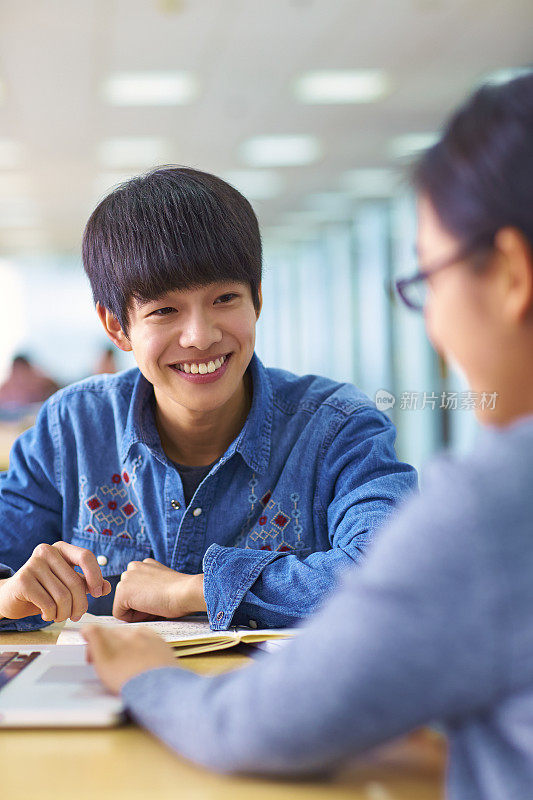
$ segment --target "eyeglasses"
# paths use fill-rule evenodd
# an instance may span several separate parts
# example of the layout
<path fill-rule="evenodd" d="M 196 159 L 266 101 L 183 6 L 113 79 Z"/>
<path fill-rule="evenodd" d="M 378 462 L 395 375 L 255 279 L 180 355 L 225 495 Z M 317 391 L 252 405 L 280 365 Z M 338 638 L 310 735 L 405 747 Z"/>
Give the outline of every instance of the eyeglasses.
<path fill-rule="evenodd" d="M 426 304 L 428 293 L 428 279 L 437 273 L 455 264 L 459 263 L 472 255 L 479 247 L 479 243 L 475 243 L 459 251 L 452 256 L 435 263 L 423 270 L 420 270 L 410 277 L 398 279 L 395 283 L 395 287 L 399 296 L 408 308 L 417 311 L 423 311 Z"/>

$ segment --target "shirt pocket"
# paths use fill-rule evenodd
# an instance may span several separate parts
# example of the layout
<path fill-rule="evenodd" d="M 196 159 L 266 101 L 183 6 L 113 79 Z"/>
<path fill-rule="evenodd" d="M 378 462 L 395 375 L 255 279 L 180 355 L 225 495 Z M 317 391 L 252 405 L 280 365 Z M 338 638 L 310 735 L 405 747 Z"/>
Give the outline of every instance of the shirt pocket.
<path fill-rule="evenodd" d="M 128 563 L 132 561 L 140 561 L 153 555 L 148 542 L 127 538 L 107 536 L 99 533 L 92 533 L 86 530 L 73 529 L 72 533 L 71 544 L 90 550 L 96 557 L 104 577 L 119 575 L 126 570 Z"/>

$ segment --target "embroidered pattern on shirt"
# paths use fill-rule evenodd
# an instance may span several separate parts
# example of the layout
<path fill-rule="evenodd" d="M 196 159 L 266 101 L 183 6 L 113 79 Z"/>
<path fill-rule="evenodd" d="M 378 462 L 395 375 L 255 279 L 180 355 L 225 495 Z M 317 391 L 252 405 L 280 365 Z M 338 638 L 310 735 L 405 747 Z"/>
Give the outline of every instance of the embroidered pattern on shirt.
<path fill-rule="evenodd" d="M 255 473 L 252 473 L 252 476 L 248 484 L 250 490 L 247 498 L 250 505 L 246 519 L 234 544 L 235 547 L 244 547 L 256 508 L 257 499 L 255 491 L 258 481 Z"/>
<path fill-rule="evenodd" d="M 273 498 L 271 489 L 262 495 L 258 503 L 255 491 L 257 480 L 254 474 L 249 484 L 250 492 L 248 499 L 251 505 L 247 518 L 235 545 L 249 549 L 258 549 L 281 552 L 289 552 L 301 549 L 303 545 L 303 529 L 300 523 L 299 495 L 293 492 L 290 496 L 292 507 L 289 511 Z M 252 526 L 252 522 L 258 504 L 260 506 L 260 515 Z"/>
<path fill-rule="evenodd" d="M 140 456 L 133 463 L 129 472 L 125 470 L 120 473 L 112 473 L 107 480 L 90 490 L 87 476 L 80 476 L 79 486 L 80 496 L 80 513 L 79 526 L 81 530 L 91 534 L 98 534 L 115 538 L 130 539 L 144 538 L 145 526 L 144 519 L 140 509 L 140 503 L 136 491 L 137 469 L 140 463 Z"/>

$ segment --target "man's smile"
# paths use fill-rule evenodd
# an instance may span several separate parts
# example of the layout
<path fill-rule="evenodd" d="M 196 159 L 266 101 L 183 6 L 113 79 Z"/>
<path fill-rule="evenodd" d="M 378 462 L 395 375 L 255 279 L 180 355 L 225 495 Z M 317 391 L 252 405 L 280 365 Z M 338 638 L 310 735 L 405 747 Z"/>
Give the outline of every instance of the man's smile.
<path fill-rule="evenodd" d="M 179 362 L 169 365 L 171 369 L 185 379 L 195 383 L 210 383 L 220 378 L 225 372 L 232 353 L 228 353 L 220 356 L 194 361 Z"/>

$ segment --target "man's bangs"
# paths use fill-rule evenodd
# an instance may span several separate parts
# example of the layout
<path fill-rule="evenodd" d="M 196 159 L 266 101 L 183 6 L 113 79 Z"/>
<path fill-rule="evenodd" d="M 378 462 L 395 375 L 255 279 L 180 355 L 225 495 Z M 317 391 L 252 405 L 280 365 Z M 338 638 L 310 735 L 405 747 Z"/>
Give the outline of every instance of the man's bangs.
<path fill-rule="evenodd" d="M 153 262 L 135 263 L 128 271 L 131 277 L 127 284 L 123 286 L 123 296 L 131 296 L 140 303 L 153 301 L 172 291 L 186 291 L 198 289 L 215 283 L 236 282 L 248 285 L 250 281 L 247 273 L 234 264 L 214 263 L 210 261 L 178 261 L 174 259 L 159 263 L 155 269 L 151 264 Z"/>
<path fill-rule="evenodd" d="M 178 216 L 176 212 L 167 210 L 151 219 L 143 219 L 145 234 L 141 241 L 134 241 L 117 278 L 122 277 L 122 294 L 126 297 L 134 297 L 141 302 L 154 300 L 172 290 L 186 291 L 222 281 L 234 281 L 250 284 L 249 265 L 250 251 L 243 251 L 240 235 L 236 237 L 234 227 L 219 220 L 207 231 L 204 219 L 189 208 L 187 214 L 181 209 L 181 224 L 177 223 Z"/>
<path fill-rule="evenodd" d="M 82 244 L 84 266 L 90 280 L 94 299 L 110 310 L 127 331 L 128 309 L 133 298 L 143 302 L 152 301 L 173 290 L 188 290 L 223 281 L 236 281 L 250 286 L 254 305 L 258 309 L 262 262 L 261 241 L 257 219 L 250 204 L 235 188 L 213 175 L 182 167 L 169 167 L 132 179 L 116 189 L 98 205 L 87 223 Z"/>

